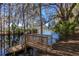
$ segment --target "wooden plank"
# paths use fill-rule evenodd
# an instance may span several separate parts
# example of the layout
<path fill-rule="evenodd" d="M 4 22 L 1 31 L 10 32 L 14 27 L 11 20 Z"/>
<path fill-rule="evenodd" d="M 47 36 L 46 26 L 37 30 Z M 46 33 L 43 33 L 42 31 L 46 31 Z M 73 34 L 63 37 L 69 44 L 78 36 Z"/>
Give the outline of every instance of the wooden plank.
<path fill-rule="evenodd" d="M 53 48 L 51 48 L 51 46 L 44 45 L 39 42 L 35 42 L 29 41 L 31 42 L 27 42 L 28 46 L 34 47 L 40 50 L 45 51 L 46 51 L 47 54 L 51 54 L 51 55 L 55 54 L 60 55 L 67 55 L 74 56 L 75 55 L 75 56 L 79 54 L 75 54 L 69 52 L 56 50 L 53 50 Z M 13 47 L 12 47 L 8 49 L 9 53 L 17 52 L 22 50 L 24 47 L 21 46 L 23 45 L 18 45 Z"/>
<path fill-rule="evenodd" d="M 22 50 L 24 47 L 24 45 L 20 45 L 22 44 L 18 45 L 17 45 L 8 49 L 7 49 L 9 53 L 17 52 Z"/>
<path fill-rule="evenodd" d="M 76 55 L 74 56 L 78 55 L 78 53 L 74 53 L 76 54 L 69 52 L 65 51 L 55 50 L 50 46 L 41 44 L 40 42 L 35 42 L 29 41 L 31 42 L 27 42 L 27 43 L 29 46 L 34 47 L 41 50 L 42 51 L 46 51 L 46 53 L 53 55 L 53 54 L 62 55 L 68 55 L 73 56 Z"/>
<path fill-rule="evenodd" d="M 46 35 L 36 34 L 26 34 L 24 35 L 29 36 L 33 37 L 33 36 L 42 38 L 46 38 L 51 37 L 50 35 Z"/>
<path fill-rule="evenodd" d="M 10 48 L 8 50 L 9 53 L 16 52 L 21 50 L 26 46 L 24 46 L 20 44 L 21 45 L 17 45 Z M 39 46 L 39 41 L 40 43 L 39 39 L 37 40 L 38 39 L 32 40 L 32 36 L 31 39 L 29 35 L 28 37 L 29 37 L 27 41 L 26 40 L 27 45 L 31 46 L 32 44 L 29 44 L 29 42 L 30 40 L 30 43 L 34 43 L 34 44 L 38 45 L 39 48 L 41 48 L 40 44 Z M 47 46 L 44 47 L 43 45 L 43 48 L 47 49 L 45 47 Z M 45 38 L 45 37 L 44 36 L 44 38 Z M 47 37 L 46 36 L 46 38 L 47 38 Z M 42 45 L 42 44 L 41 43 L 41 45 Z M 33 46 L 34 46 L 35 45 L 33 45 Z M 36 45 L 36 47 L 37 47 L 37 46 Z M 38 44 L 37 44 L 37 43 L 38 43 Z"/>
<path fill-rule="evenodd" d="M 26 42 L 27 44 L 28 45 L 32 47 L 38 48 L 39 49 L 45 51 L 48 49 L 46 48 L 50 48 L 51 50 L 51 46 L 44 44 L 40 43 L 42 42 L 36 41 L 31 40 L 31 41 Z"/>

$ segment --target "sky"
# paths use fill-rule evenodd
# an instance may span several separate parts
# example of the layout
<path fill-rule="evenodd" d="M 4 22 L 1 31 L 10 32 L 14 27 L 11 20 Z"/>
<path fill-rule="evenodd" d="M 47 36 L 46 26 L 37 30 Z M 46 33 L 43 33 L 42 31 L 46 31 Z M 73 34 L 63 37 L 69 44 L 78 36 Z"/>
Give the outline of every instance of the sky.
<path fill-rule="evenodd" d="M 42 8 L 42 12 L 41 12 L 43 17 L 46 18 L 43 20 L 47 22 L 49 20 L 49 16 L 56 14 L 56 10 L 52 7 L 57 7 L 55 6 L 52 6 L 48 7 L 48 9 L 44 8 L 46 9 Z M 2 9 L 3 12 L 2 13 L 4 16 L 4 6 Z M 8 8 L 9 7 L 5 8 L 7 11 Z M 5 13 L 5 15 L 9 14 L 7 13 L 9 12 Z M 20 27 L 22 24 L 19 24 Z M 47 13 L 46 11 L 47 9 Z M 48 25 L 47 23 L 46 25 Z"/>
<path fill-rule="evenodd" d="M 45 21 L 48 21 L 49 20 L 49 16 L 55 15 L 56 14 L 56 10 L 52 7 L 56 7 L 57 6 L 51 6 L 50 8 L 49 6 L 47 10 L 49 11 L 47 12 L 46 13 L 46 9 L 42 9 L 42 15 L 45 19 Z"/>
<path fill-rule="evenodd" d="M 44 24 L 47 26 L 48 28 L 50 23 L 48 21 L 51 19 L 54 20 L 52 19 L 54 18 L 49 18 L 49 16 L 57 15 L 55 14 L 57 13 L 55 8 L 57 7 L 55 6 L 50 6 L 52 7 L 48 7 L 47 11 L 48 9 L 48 12 L 46 12 L 46 9 L 42 9 L 42 15 L 45 19 L 43 20 L 49 23 Z M 54 8 L 53 9 L 53 7 L 54 7 Z M 52 21 L 52 23 L 53 23 L 53 22 Z M 51 23 L 51 25 L 52 25 L 52 24 Z"/>

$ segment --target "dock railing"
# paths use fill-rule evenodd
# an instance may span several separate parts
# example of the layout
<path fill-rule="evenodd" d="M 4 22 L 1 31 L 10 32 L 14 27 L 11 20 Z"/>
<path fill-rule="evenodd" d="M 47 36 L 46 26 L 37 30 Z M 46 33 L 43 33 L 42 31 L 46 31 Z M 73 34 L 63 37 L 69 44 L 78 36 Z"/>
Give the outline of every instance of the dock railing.
<path fill-rule="evenodd" d="M 14 53 L 21 50 L 22 49 L 26 50 L 27 47 L 26 46 L 28 45 L 27 42 L 40 43 L 41 45 L 48 45 L 48 41 L 50 36 L 49 35 L 41 35 L 41 34 L 23 34 L 23 38 L 21 38 L 20 40 L 22 40 L 21 43 L 17 42 L 17 44 L 15 46 L 10 46 L 10 47 L 9 46 L 7 50 L 5 49 L 5 46 L 4 47 L 1 46 L 1 55 L 2 55 L 2 50 L 4 48 L 4 51 L 7 51 L 7 52 L 13 53 L 14 52 Z M 5 45 L 5 42 L 3 44 L 1 40 L 1 44 Z M 12 41 L 11 38 L 9 42 L 11 42 Z M 4 52 L 4 56 L 6 54 L 6 52 Z M 18 38 L 19 39 L 19 38 Z M 14 42 L 15 43 L 15 42 Z"/>
<path fill-rule="evenodd" d="M 48 40 L 50 36 L 49 35 L 45 35 L 35 34 L 29 34 L 25 35 L 27 36 L 27 41 L 31 41 L 38 42 L 42 44 L 48 45 Z"/>

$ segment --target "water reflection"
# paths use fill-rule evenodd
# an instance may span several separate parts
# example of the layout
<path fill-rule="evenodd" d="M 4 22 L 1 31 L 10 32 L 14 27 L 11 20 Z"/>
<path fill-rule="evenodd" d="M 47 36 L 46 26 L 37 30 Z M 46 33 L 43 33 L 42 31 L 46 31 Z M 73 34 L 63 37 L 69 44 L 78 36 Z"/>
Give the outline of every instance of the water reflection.
<path fill-rule="evenodd" d="M 19 36 L 17 35 L 13 36 L 15 35 L 10 35 L 10 39 L 8 36 L 2 35 L 4 36 L 0 36 L 0 55 L 2 55 L 2 56 L 8 53 L 8 52 L 9 51 L 5 50 L 9 48 L 9 46 L 14 46 L 18 44 L 23 44 L 24 40 L 23 41 L 24 36 L 23 35 Z"/>
<path fill-rule="evenodd" d="M 59 33 L 49 31 L 45 31 L 44 33 L 43 31 L 43 35 L 47 35 L 51 36 L 48 40 L 48 45 L 51 45 L 55 43 L 59 40 Z"/>

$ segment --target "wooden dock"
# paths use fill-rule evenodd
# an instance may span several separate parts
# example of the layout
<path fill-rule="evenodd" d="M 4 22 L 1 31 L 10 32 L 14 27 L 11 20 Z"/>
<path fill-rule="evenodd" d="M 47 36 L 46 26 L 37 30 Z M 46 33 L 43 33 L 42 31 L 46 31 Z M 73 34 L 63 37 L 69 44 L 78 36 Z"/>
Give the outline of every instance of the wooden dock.
<path fill-rule="evenodd" d="M 33 36 L 31 35 L 28 36 L 28 39 L 26 40 L 26 45 L 22 45 L 20 44 L 20 45 L 15 46 L 8 49 L 9 53 L 13 53 L 14 52 L 20 51 L 23 49 L 27 46 L 33 47 L 36 48 L 42 51 L 47 53 L 47 54 L 49 54 L 49 55 L 54 55 L 54 54 L 63 56 L 62 55 L 70 55 L 70 56 L 78 55 L 77 53 L 73 54 L 74 53 L 66 52 L 66 51 L 56 50 L 52 48 L 52 46 L 50 45 L 45 44 L 40 41 L 38 38 L 37 40 L 33 40 Z M 45 39 L 42 40 L 45 40 L 45 39 L 47 40 L 47 37 L 45 38 L 45 36 L 44 37 Z M 38 36 L 35 36 L 38 37 Z M 43 37 L 43 36 L 42 37 Z"/>

